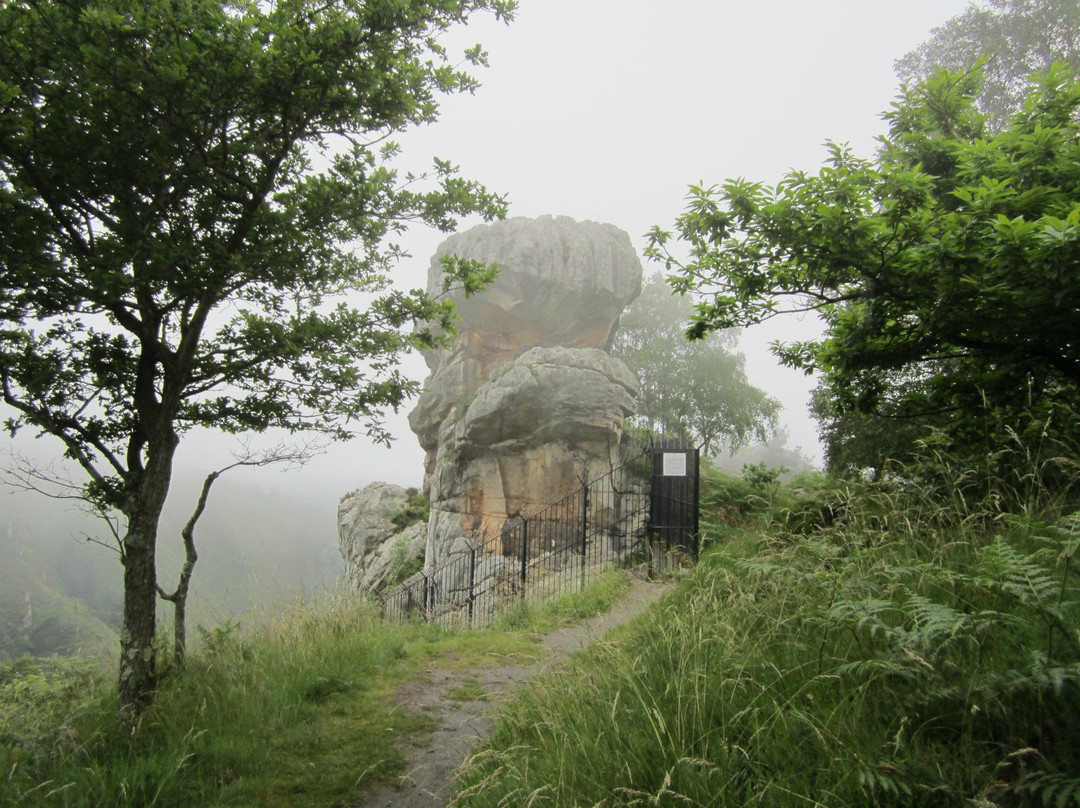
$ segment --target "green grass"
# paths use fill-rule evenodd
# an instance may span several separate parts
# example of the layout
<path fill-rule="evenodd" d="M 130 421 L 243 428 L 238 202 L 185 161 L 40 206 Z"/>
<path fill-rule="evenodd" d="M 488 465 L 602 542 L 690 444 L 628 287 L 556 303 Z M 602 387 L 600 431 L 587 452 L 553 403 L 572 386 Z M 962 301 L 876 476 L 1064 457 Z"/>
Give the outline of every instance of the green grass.
<path fill-rule="evenodd" d="M 458 686 L 450 690 L 447 695 L 450 700 L 463 702 L 470 701 L 483 701 L 487 699 L 487 689 L 479 682 L 474 679 L 469 679 Z"/>
<path fill-rule="evenodd" d="M 450 630 L 418 623 L 384 623 L 371 605 L 338 598 L 299 604 L 280 617 L 243 633 L 232 622 L 203 634 L 184 671 L 165 675 L 156 701 L 133 735 L 116 720 L 113 674 L 95 662 L 75 659 L 21 660 L 0 670 L 0 804 L 14 806 L 111 807 L 259 806 L 338 806 L 353 803 L 371 784 L 399 777 L 405 762 L 393 741 L 406 738 L 421 739 L 434 728 L 434 718 L 395 708 L 394 692 L 399 685 L 435 666 L 457 668 L 504 662 L 507 657 L 535 654 L 535 633 L 608 609 L 626 589 L 625 576 L 609 572 L 583 591 L 543 605 L 532 604 L 494 631 Z M 451 697 L 471 701 L 483 695 L 478 684 L 465 682 Z"/>
<path fill-rule="evenodd" d="M 455 804 L 461 806 L 913 806 L 1080 805 L 1080 581 L 1076 573 L 1080 522 L 1063 514 L 1062 500 L 1002 509 L 1000 498 L 980 503 L 954 501 L 952 484 L 931 491 L 908 480 L 890 486 L 807 486 L 776 492 L 772 509 L 726 525 L 725 542 L 714 542 L 695 572 L 617 644 L 599 644 L 510 702 L 491 740 L 472 760 Z"/>
<path fill-rule="evenodd" d="M 430 720 L 392 707 L 394 687 L 434 662 L 464 666 L 532 650 L 530 638 L 504 632 L 454 632 L 419 624 L 385 624 L 369 606 L 334 600 L 299 606 L 275 622 L 245 634 L 228 627 L 206 635 L 203 649 L 191 655 L 186 671 L 166 675 L 156 701 L 133 736 L 116 721 L 111 673 L 82 660 L 21 662 L 0 672 L 0 805 L 23 806 L 333 806 L 356 799 L 363 786 L 397 775 L 403 762 L 391 740 L 431 729 Z"/>
<path fill-rule="evenodd" d="M 497 630 L 533 632 L 546 631 L 606 612 L 625 594 L 629 585 L 627 576 L 623 571 L 612 569 L 599 574 L 582 590 L 567 593 L 557 598 L 522 600 L 505 607 L 499 612 L 493 626 Z"/>

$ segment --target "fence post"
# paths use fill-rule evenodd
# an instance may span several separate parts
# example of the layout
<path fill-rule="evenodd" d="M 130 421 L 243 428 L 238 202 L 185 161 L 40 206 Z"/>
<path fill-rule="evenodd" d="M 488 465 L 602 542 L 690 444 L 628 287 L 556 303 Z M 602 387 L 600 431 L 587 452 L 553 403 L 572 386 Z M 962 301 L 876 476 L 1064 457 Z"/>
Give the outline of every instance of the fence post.
<path fill-rule="evenodd" d="M 699 560 L 701 539 L 700 526 L 700 450 L 696 447 L 693 451 L 693 466 L 694 470 L 693 485 L 693 558 L 695 565 Z"/>
<path fill-rule="evenodd" d="M 582 489 L 582 498 L 581 549 L 581 589 L 585 588 L 587 543 L 588 521 L 589 487 L 586 483 Z"/>
<path fill-rule="evenodd" d="M 521 595 L 523 601 L 525 598 L 528 555 L 528 521 L 522 518 L 522 540 L 520 577 L 521 585 Z"/>
<path fill-rule="evenodd" d="M 468 621 L 470 626 L 473 626 L 474 614 L 474 594 L 476 563 L 476 549 L 471 547 L 470 549 L 469 562 L 470 566 L 469 575 L 468 614 Z"/>

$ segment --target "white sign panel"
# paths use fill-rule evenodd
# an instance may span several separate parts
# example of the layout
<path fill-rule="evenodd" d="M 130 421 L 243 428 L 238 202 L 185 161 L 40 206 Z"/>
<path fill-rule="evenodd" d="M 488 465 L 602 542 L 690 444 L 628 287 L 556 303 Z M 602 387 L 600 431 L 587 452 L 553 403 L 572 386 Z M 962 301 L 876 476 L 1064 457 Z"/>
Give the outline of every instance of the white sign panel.
<path fill-rule="evenodd" d="M 687 476 L 687 457 L 686 453 L 663 453 L 663 476 L 670 476 L 683 477 Z"/>

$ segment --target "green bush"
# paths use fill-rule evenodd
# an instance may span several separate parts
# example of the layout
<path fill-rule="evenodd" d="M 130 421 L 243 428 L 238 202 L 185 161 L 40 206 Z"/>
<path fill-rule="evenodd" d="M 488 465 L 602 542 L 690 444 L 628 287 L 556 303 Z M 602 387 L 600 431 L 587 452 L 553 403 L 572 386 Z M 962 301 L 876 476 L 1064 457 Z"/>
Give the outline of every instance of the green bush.
<path fill-rule="evenodd" d="M 407 493 L 407 499 L 405 505 L 392 516 L 391 521 L 394 526 L 401 530 L 415 523 L 428 521 L 430 509 L 430 503 L 425 495 L 416 488 L 408 488 Z"/>
<path fill-rule="evenodd" d="M 399 537 L 391 548 L 388 572 L 387 572 L 385 587 L 388 591 L 423 569 L 424 561 L 424 552 L 414 555 L 409 550 L 410 542 Z"/>

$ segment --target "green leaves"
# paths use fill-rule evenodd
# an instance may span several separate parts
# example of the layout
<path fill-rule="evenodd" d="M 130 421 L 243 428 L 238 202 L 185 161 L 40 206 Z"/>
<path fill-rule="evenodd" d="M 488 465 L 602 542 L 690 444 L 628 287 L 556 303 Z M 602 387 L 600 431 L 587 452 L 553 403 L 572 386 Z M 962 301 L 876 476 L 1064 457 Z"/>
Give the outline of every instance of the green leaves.
<path fill-rule="evenodd" d="M 755 439 L 765 439 L 775 428 L 779 404 L 748 382 L 743 357 L 734 350 L 734 334 L 712 335 L 711 339 L 688 343 L 683 332 L 689 302 L 672 295 L 658 276 L 644 286 L 641 294 L 621 317 L 612 350 L 638 377 L 640 388 L 637 401 L 638 421 L 656 432 L 690 438 L 706 447 L 735 449 Z M 690 330 L 697 328 L 697 320 L 692 316 Z"/>
<path fill-rule="evenodd" d="M 952 412 L 988 408 L 1012 414 L 1022 407 L 1080 403 L 1080 344 L 1071 337 L 1080 318 L 1076 200 L 1080 192 L 1080 86 L 1056 70 L 1047 76 L 1008 129 L 988 136 L 974 101 L 978 75 L 940 73 L 906 92 L 886 117 L 891 127 L 876 161 L 859 160 L 845 147 L 830 143 L 828 162 L 815 174 L 791 172 L 772 190 L 738 179 L 717 188 L 691 187 L 686 212 L 676 221 L 677 238 L 654 228 L 647 255 L 666 264 L 673 288 L 702 295 L 687 333 L 695 339 L 720 328 L 757 323 L 787 312 L 817 312 L 828 329 L 822 341 L 773 348 L 784 363 L 821 372 L 835 418 L 854 408 L 907 417 Z M 683 246 L 688 258 L 676 257 Z"/>
<path fill-rule="evenodd" d="M 976 89 L 979 111 L 986 114 L 994 131 L 1006 128 L 1013 114 L 1023 103 L 1035 77 L 1059 61 L 1067 64 L 1075 76 L 1080 65 L 1080 56 L 1076 44 L 1075 33 L 1080 27 L 1080 3 L 1075 0 L 1045 0 L 1035 3 L 1024 0 L 990 0 L 984 3 L 972 4 L 963 12 L 932 31 L 928 40 L 896 62 L 896 73 L 909 86 L 927 78 L 939 67 L 962 72 L 978 69 L 981 79 Z"/>
<path fill-rule="evenodd" d="M 435 116 L 434 95 L 474 86 L 438 42 L 439 32 L 481 10 L 509 18 L 514 4 L 488 1 L 431 3 L 286 0 L 269 6 L 200 0 L 151 5 L 120 0 L 73 0 L 56 4 L 9 3 L 0 15 L 4 124 L 0 129 L 0 205 L 12 230 L 0 251 L 3 316 L 12 325 L 0 365 L 10 399 L 23 403 L 23 417 L 42 427 L 49 416 L 78 420 L 92 393 L 99 405 L 129 425 L 157 417 L 182 429 L 221 414 L 229 429 L 330 423 L 326 408 L 355 383 L 379 399 L 347 408 L 346 414 L 396 404 L 409 387 L 401 382 L 366 388 L 360 382 L 369 363 L 384 369 L 413 342 L 407 330 L 429 317 L 450 326 L 449 312 L 418 294 L 385 296 L 369 310 L 325 307 L 324 301 L 352 290 L 381 291 L 398 250 L 383 240 L 414 221 L 448 230 L 464 215 L 502 216 L 506 202 L 476 183 L 462 179 L 449 161 L 437 160 L 432 175 L 400 177 L 391 165 L 398 147 L 377 144 L 387 133 Z M 321 409 L 310 419 L 292 406 L 256 404 L 235 392 L 273 380 L 278 394 L 305 389 L 294 401 Z M 37 339 L 36 359 L 16 360 L 19 322 L 60 317 L 63 327 Z M 454 268 L 455 281 L 476 292 L 492 276 L 486 268 L 464 263 Z M 239 307 L 233 323 L 210 317 L 218 307 Z M 45 388 L 53 395 L 50 414 L 32 402 Z M 324 153 L 326 170 L 313 173 L 311 155 Z M 467 61 L 484 63 L 480 47 L 468 50 Z M 214 390 L 231 388 L 215 406 Z"/>

